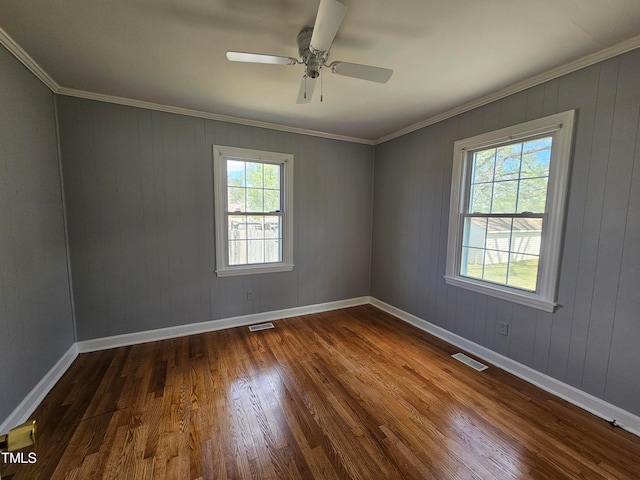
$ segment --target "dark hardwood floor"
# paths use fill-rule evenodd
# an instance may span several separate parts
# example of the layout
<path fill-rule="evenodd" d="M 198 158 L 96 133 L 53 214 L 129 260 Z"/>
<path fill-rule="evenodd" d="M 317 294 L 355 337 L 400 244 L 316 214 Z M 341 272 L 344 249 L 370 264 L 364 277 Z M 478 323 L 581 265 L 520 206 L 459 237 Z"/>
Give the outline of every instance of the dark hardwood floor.
<path fill-rule="evenodd" d="M 36 411 L 40 434 L 35 465 L 3 465 L 2 479 L 144 479 L 343 478 L 376 479 L 412 478 L 459 479 L 587 478 L 591 479 L 640 478 L 640 439 L 494 367 L 479 373 L 449 356 L 459 350 L 369 305 L 275 322 L 275 329 L 251 333 L 245 327 L 80 355 Z"/>

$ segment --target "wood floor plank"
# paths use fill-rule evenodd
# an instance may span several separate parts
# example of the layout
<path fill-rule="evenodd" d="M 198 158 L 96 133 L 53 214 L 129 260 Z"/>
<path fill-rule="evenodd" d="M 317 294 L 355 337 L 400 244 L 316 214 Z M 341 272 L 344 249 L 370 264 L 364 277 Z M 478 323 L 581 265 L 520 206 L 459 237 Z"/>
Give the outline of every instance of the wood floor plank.
<path fill-rule="evenodd" d="M 277 321 L 274 329 L 255 332 L 237 328 L 80 355 L 33 414 L 39 425 L 39 442 L 35 447 L 36 465 L 2 465 L 2 480 L 43 479 L 204 479 L 378 479 L 382 478 L 429 479 L 636 479 L 640 478 L 640 439 L 493 366 L 480 373 L 450 358 L 458 349 L 369 305 Z"/>

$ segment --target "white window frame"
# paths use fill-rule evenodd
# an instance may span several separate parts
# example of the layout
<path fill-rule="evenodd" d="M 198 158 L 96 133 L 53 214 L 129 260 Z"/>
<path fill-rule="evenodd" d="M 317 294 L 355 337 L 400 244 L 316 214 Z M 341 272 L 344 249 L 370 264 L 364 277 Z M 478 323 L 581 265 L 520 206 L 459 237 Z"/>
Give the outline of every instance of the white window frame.
<path fill-rule="evenodd" d="M 264 151 L 219 145 L 213 145 L 214 218 L 216 264 L 215 273 L 219 277 L 291 271 L 294 267 L 293 258 L 293 177 L 294 157 L 290 154 Z M 232 159 L 282 165 L 281 192 L 282 196 L 281 201 L 282 209 L 281 213 L 282 223 L 282 262 L 277 262 L 243 265 L 229 265 L 228 258 L 228 224 L 227 217 L 230 213 L 227 207 L 227 182 L 226 159 Z"/>
<path fill-rule="evenodd" d="M 553 313 L 557 307 L 556 300 L 562 241 L 573 135 L 574 109 L 543 118 L 457 141 L 454 145 L 447 256 L 445 280 L 447 284 L 467 289 Z M 463 216 L 469 193 L 470 171 L 469 167 L 474 152 L 512 142 L 523 141 L 531 137 L 538 137 L 542 135 L 553 135 L 553 141 L 550 164 L 549 179 L 538 271 L 538 284 L 536 292 L 531 292 L 460 275 L 461 265 L 463 225 Z"/>

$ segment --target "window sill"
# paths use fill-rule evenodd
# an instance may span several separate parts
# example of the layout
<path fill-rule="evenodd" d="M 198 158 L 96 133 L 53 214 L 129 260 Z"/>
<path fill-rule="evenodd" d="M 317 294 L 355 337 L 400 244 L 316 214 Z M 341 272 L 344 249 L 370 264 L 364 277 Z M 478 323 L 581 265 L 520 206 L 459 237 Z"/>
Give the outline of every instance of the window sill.
<path fill-rule="evenodd" d="M 246 275 L 259 274 L 283 272 L 293 270 L 294 266 L 293 264 L 270 264 L 263 266 L 258 266 L 254 265 L 234 267 L 229 267 L 217 270 L 215 272 L 218 277 L 224 277 Z"/>
<path fill-rule="evenodd" d="M 523 291 L 521 292 L 506 287 L 502 287 L 498 285 L 489 285 L 486 283 L 462 277 L 456 277 L 444 276 L 446 284 L 466 289 L 523 305 L 542 310 L 546 312 L 553 313 L 558 306 L 555 302 L 546 299 L 534 293 L 529 294 Z"/>

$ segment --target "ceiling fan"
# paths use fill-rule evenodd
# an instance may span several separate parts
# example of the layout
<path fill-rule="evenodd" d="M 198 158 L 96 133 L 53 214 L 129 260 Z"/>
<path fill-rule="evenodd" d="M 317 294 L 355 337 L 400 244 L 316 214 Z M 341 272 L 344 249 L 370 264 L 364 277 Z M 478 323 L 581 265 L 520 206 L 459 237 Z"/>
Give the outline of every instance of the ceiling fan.
<path fill-rule="evenodd" d="M 255 53 L 228 51 L 226 55 L 228 60 L 238 62 L 258 63 L 282 65 L 296 65 L 303 64 L 305 69 L 302 79 L 298 96 L 297 103 L 310 103 L 316 80 L 320 75 L 320 70 L 325 67 L 335 74 L 381 83 L 386 83 L 392 75 L 393 70 L 377 67 L 339 61 L 327 63 L 331 46 L 346 13 L 348 7 L 338 0 L 320 0 L 320 3 L 314 27 L 306 27 L 297 35 L 297 41 L 300 59 L 289 57 Z"/>

